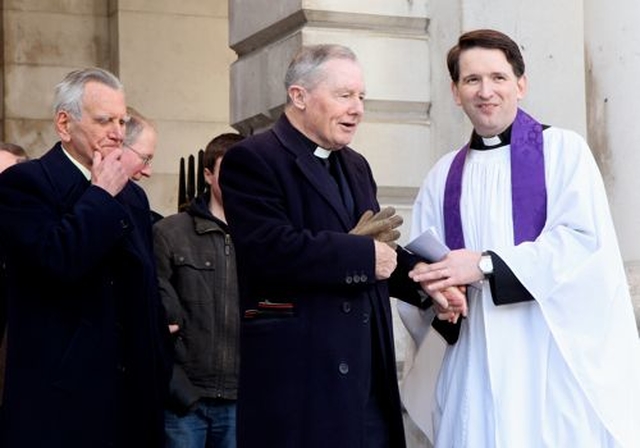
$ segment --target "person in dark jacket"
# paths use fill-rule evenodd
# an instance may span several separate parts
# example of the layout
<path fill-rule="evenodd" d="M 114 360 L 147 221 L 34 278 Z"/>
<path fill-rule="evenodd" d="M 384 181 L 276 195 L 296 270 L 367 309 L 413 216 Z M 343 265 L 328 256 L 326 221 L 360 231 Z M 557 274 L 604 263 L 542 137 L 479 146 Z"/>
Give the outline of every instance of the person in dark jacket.
<path fill-rule="evenodd" d="M 390 216 L 387 227 L 370 234 L 357 230 L 368 212 L 378 213 L 377 189 L 370 166 L 362 155 L 348 147 L 363 116 L 365 88 L 361 69 L 352 50 L 335 44 L 303 47 L 290 64 L 284 81 L 288 96 L 284 113 L 270 130 L 247 138 L 230 149 L 222 162 L 220 182 L 224 199 L 224 208 L 236 245 L 241 298 L 241 361 L 238 404 L 238 447 L 243 448 L 403 448 L 405 441 L 397 381 L 389 294 L 418 305 L 423 304 L 419 286 L 408 278 L 408 270 L 415 261 L 400 246 L 395 251 L 384 233 L 398 224 Z"/>
<path fill-rule="evenodd" d="M 166 321 L 158 293 L 148 200 L 143 190 L 131 180 L 121 161 L 123 137 L 127 119 L 124 89 L 120 81 L 108 71 L 96 67 L 71 71 L 56 87 L 54 99 L 55 127 L 60 140 L 42 157 L 16 165 L 0 175 L 0 239 L 6 255 L 8 311 L 7 360 L 0 444 L 3 448 L 49 447 L 54 448 L 161 448 L 163 444 L 163 409 L 170 375 L 167 345 L 169 338 Z"/>
<path fill-rule="evenodd" d="M 243 138 L 240 134 L 224 133 L 211 140 L 205 149 L 203 158 L 204 176 L 208 189 L 191 202 L 187 210 L 164 218 L 154 225 L 154 240 L 161 296 L 167 311 L 170 330 L 174 336 L 175 358 L 169 406 L 165 413 L 165 428 L 168 448 L 232 448 L 236 446 L 236 427 L 235 422 L 239 359 L 239 336 L 238 285 L 234 247 L 226 221 L 218 180 L 220 164 L 227 149 Z"/>
<path fill-rule="evenodd" d="M 0 246 L 0 408 L 2 403 L 2 392 L 4 385 L 4 379 L 6 352 L 5 342 L 6 316 L 6 307 L 4 271 L 5 268 L 4 259 L 2 255 L 2 249 Z M 7 142 L 0 142 L 0 173 L 12 166 L 18 163 L 26 161 L 29 157 L 25 149 L 19 145 Z"/>

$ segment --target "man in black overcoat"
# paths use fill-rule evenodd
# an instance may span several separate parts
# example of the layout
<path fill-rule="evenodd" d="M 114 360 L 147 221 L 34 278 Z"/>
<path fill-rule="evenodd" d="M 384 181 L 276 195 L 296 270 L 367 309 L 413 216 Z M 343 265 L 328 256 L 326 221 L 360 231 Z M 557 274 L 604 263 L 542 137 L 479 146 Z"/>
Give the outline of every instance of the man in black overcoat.
<path fill-rule="evenodd" d="M 55 127 L 60 139 L 44 156 L 7 170 L 0 178 L 0 239 L 6 254 L 8 312 L 7 363 L 0 445 L 6 448 L 100 448 L 163 448 L 163 406 L 169 374 L 166 353 L 168 330 L 159 299 L 153 253 L 148 201 L 142 189 L 128 179 L 131 174 L 121 160 L 123 139 L 127 116 L 123 86 L 116 77 L 103 69 L 89 68 L 71 72 L 57 85 L 54 99 Z"/>

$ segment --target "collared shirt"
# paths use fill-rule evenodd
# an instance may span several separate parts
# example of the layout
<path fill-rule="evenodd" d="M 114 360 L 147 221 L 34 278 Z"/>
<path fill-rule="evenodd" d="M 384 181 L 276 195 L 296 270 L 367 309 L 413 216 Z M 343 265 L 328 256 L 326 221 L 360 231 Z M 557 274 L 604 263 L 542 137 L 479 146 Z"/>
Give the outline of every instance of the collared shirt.
<path fill-rule="evenodd" d="M 86 179 L 90 181 L 91 179 L 91 171 L 84 166 L 79 162 L 65 149 L 63 144 L 61 144 L 61 149 L 62 147 L 63 152 L 70 160 L 81 172 Z"/>

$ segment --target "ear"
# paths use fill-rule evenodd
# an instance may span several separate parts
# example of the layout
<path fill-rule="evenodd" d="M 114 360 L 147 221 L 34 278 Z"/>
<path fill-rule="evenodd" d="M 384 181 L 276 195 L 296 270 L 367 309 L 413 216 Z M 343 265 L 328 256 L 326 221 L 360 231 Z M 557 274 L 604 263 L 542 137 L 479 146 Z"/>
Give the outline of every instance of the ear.
<path fill-rule="evenodd" d="M 456 83 L 452 81 L 450 85 L 454 101 L 459 107 L 462 103 L 461 102 L 459 91 Z"/>
<path fill-rule="evenodd" d="M 210 186 L 212 185 L 215 179 L 215 177 L 213 173 L 207 168 L 204 168 L 203 172 L 204 178 L 206 183 Z"/>
<path fill-rule="evenodd" d="M 68 112 L 64 111 L 60 111 L 56 114 L 55 121 L 55 129 L 57 133 L 60 137 L 62 142 L 67 142 L 71 140 L 70 133 L 70 129 L 69 129 L 72 124 L 71 122 L 72 120 Z"/>
<path fill-rule="evenodd" d="M 291 85 L 288 90 L 288 94 L 292 104 L 297 108 L 301 110 L 304 110 L 306 106 L 305 102 L 306 96 L 306 91 L 304 87 L 297 85 Z"/>
<path fill-rule="evenodd" d="M 528 86 L 528 81 L 527 76 L 523 74 L 517 81 L 517 88 L 518 90 L 517 99 L 520 100 L 524 98 L 527 92 Z"/>

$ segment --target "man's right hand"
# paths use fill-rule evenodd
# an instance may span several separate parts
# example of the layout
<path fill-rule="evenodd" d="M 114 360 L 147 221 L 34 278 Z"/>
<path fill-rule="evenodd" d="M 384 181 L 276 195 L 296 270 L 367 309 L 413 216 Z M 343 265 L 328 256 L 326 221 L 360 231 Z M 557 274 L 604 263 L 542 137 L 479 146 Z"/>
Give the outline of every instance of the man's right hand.
<path fill-rule="evenodd" d="M 381 280 L 385 280 L 389 278 L 397 266 L 397 252 L 386 243 L 385 243 L 374 240 L 375 250 L 375 269 L 376 279 Z"/>
<path fill-rule="evenodd" d="M 92 184 L 102 188 L 115 197 L 125 186 L 129 178 L 120 160 L 122 153 L 122 149 L 111 151 L 103 160 L 102 155 L 99 151 L 94 151 L 93 156 L 93 161 L 91 169 L 91 180 Z"/>
<path fill-rule="evenodd" d="M 374 214 L 371 210 L 365 211 L 354 228 L 348 233 L 358 235 L 371 236 L 376 240 L 388 244 L 395 249 L 396 245 L 395 241 L 400 238 L 400 232 L 396 229 L 402 225 L 403 221 L 402 217 L 396 214 L 395 208 L 389 206 Z"/>

